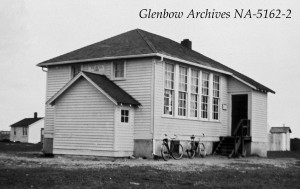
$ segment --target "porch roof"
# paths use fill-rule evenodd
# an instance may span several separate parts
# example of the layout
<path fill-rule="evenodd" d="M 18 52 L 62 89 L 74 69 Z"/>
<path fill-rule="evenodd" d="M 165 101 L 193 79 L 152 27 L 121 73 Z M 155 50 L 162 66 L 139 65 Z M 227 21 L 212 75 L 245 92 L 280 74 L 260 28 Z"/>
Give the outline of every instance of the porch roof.
<path fill-rule="evenodd" d="M 70 87 L 80 78 L 82 77 L 84 78 L 94 86 L 108 98 L 114 103 L 117 105 L 129 105 L 138 106 L 142 105 L 129 94 L 104 75 L 89 72 L 85 71 L 83 71 L 80 73 L 75 77 L 71 80 L 63 87 L 53 96 L 45 103 L 53 105 L 58 98 Z"/>

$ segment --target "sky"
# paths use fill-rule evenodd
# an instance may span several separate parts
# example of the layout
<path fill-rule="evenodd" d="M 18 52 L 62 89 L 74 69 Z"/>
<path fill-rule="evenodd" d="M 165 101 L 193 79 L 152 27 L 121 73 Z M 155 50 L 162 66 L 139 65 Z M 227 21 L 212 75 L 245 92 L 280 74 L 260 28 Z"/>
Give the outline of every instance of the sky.
<path fill-rule="evenodd" d="M 134 0 L 122 1 L 112 0 L 108 1 L 74 0 L 33 0 L 29 1 L 19 0 L 1 0 L 0 9 L 0 97 L 0 130 L 10 130 L 10 125 L 26 117 L 32 117 L 34 112 L 38 112 L 39 116 L 45 116 L 46 74 L 36 64 L 51 58 L 128 31 L 138 28 L 160 35 L 179 42 L 187 38 L 191 40 L 193 49 L 246 75 L 274 90 L 276 94 L 268 93 L 268 125 L 273 126 L 290 126 L 292 131 L 291 137 L 300 137 L 300 100 L 298 96 L 300 92 L 300 34 L 300 1 L 295 0 L 235 1 L 231 0 L 227 1 L 218 0 L 208 1 L 196 0 L 184 1 L 180 0 L 160 1 Z M 172 12 L 183 12 L 182 18 L 140 18 L 139 14 L 142 9 L 149 9 L 153 12 L 163 11 Z M 207 10 L 211 12 L 225 12 L 230 14 L 230 18 L 186 18 L 192 9 L 196 12 L 203 12 Z M 257 18 L 255 16 L 243 18 L 234 18 L 235 9 L 241 12 L 242 8 L 246 14 L 249 9 L 252 15 L 262 8 L 263 17 L 267 14 L 267 18 Z M 274 13 L 278 14 L 280 9 L 280 18 L 270 18 Z M 286 18 L 290 10 L 290 18 Z M 271 13 L 272 8 L 276 10 Z"/>

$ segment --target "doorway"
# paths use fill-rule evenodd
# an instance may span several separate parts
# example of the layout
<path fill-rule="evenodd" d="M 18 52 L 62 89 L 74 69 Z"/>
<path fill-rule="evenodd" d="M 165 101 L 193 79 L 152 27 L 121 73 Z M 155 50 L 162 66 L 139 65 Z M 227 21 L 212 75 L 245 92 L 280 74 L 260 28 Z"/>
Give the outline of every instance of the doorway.
<path fill-rule="evenodd" d="M 237 95 L 232 95 L 232 99 L 231 100 L 232 104 L 231 113 L 231 133 L 233 136 L 233 133 L 238 125 L 239 121 L 242 119 L 248 119 L 248 94 L 241 94 Z"/>

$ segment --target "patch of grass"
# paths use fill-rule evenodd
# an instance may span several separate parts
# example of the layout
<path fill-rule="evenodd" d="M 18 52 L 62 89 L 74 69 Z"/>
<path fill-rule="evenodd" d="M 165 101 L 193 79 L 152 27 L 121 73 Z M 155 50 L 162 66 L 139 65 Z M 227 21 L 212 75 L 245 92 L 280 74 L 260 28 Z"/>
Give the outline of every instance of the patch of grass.
<path fill-rule="evenodd" d="M 58 168 L 52 168 L 48 167 L 36 168 L 0 169 L 0 185 L 4 188 L 197 188 L 201 187 L 210 188 L 300 188 L 299 173 L 299 169 L 295 168 L 284 169 L 278 168 L 265 168 L 258 170 L 239 171 L 232 169 L 227 169 L 209 170 L 201 172 L 184 172 L 160 170 L 145 166 L 139 167 L 128 167 L 110 168 L 88 169 L 75 169 L 69 170 Z"/>
<path fill-rule="evenodd" d="M 300 160 L 300 151 L 268 151 L 267 153 L 267 157 L 270 158 L 274 159 L 279 158 L 295 158 L 299 160 Z"/>
<path fill-rule="evenodd" d="M 0 143 L 0 152 L 38 152 L 42 150 L 42 144 L 40 143 L 36 144 L 26 143 Z"/>

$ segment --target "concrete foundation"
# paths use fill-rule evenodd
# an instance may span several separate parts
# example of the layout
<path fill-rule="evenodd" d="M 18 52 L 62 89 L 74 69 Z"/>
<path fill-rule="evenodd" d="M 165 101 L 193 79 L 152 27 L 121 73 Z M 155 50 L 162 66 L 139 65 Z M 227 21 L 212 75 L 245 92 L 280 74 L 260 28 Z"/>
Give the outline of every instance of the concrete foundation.
<path fill-rule="evenodd" d="M 43 148 L 42 152 L 47 155 L 53 154 L 53 138 L 44 138 Z"/>
<path fill-rule="evenodd" d="M 213 141 L 201 141 L 201 143 L 204 143 L 206 150 L 207 155 L 208 155 L 212 154 L 213 150 Z M 161 150 L 160 152 L 161 148 L 162 142 L 161 140 L 156 140 L 155 145 L 155 154 L 159 156 L 161 156 Z M 190 140 L 181 140 L 180 143 L 182 145 L 184 152 L 184 156 L 188 155 L 186 153 L 187 145 L 189 141 Z"/>
<path fill-rule="evenodd" d="M 253 142 L 252 140 L 251 145 L 251 155 L 256 155 L 262 157 L 267 157 L 267 153 L 268 147 L 269 146 L 268 142 Z"/>
<path fill-rule="evenodd" d="M 152 140 L 136 139 L 134 141 L 134 154 L 132 154 L 136 157 L 142 157 L 149 158 L 153 158 L 152 152 L 153 150 L 153 142 Z"/>

